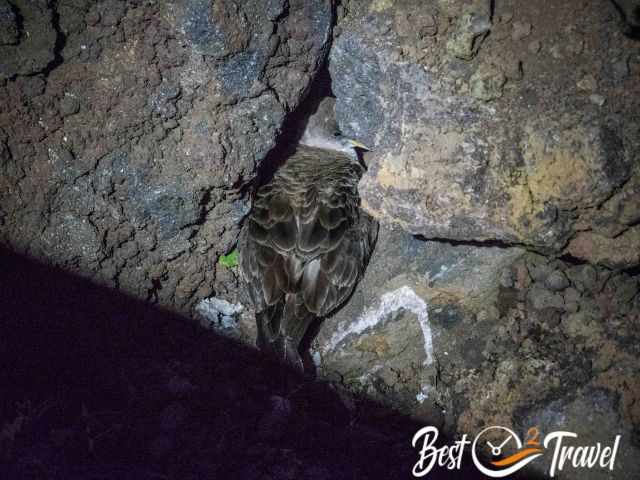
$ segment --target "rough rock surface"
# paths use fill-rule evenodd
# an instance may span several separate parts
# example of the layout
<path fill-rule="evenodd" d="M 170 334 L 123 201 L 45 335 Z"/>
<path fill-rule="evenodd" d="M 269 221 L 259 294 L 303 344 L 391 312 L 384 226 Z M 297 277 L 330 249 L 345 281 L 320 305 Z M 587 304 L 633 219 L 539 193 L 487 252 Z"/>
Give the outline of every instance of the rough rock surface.
<path fill-rule="evenodd" d="M 315 345 L 320 374 L 348 387 L 350 391 L 398 408 L 427 424 L 437 425 L 452 435 L 466 433 L 474 435 L 487 425 L 503 425 L 523 433 L 536 424 L 543 434 L 558 430 L 570 430 L 579 434 L 578 446 L 611 442 L 620 433 L 622 449 L 611 477 L 598 470 L 565 472 L 568 478 L 622 478 L 621 472 L 640 472 L 640 446 L 636 441 L 640 422 L 638 378 L 640 374 L 640 354 L 638 333 L 640 325 L 640 277 L 588 265 L 573 265 L 526 252 L 519 248 L 483 248 L 418 240 L 395 228 L 381 228 L 379 243 L 364 278 L 347 307 L 324 323 Z M 534 463 L 531 471 L 548 472 L 548 460 Z"/>
<path fill-rule="evenodd" d="M 17 75 L 32 75 L 42 72 L 51 66 L 56 60 L 55 46 L 58 33 L 54 22 L 53 13 L 49 6 L 49 0 L 26 1 L 22 0 L 1 0 L 0 5 L 0 78 L 13 77 Z"/>
<path fill-rule="evenodd" d="M 531 426 L 537 426 L 543 435 L 560 429 L 575 432 L 580 436 L 572 445 L 610 444 L 619 433 L 622 445 L 614 473 L 579 469 L 562 473 L 569 478 L 625 478 L 622 472 L 640 472 L 640 444 L 636 441 L 640 425 L 640 391 L 637 379 L 640 375 L 640 276 L 585 264 L 573 264 L 535 254 L 518 247 L 480 247 L 422 240 L 409 235 L 396 226 L 382 226 L 377 246 L 364 277 L 346 306 L 334 316 L 324 321 L 311 347 L 319 376 L 347 389 L 350 393 L 393 407 L 423 423 L 437 426 L 448 435 L 475 434 L 489 425 L 507 426 L 524 435 Z M 246 311 L 236 317 L 236 336 L 251 344 L 255 339 L 254 315 Z M 543 461 L 532 464 L 528 471 L 531 475 L 548 473 L 550 452 Z"/>
<path fill-rule="evenodd" d="M 330 2 L 272 1 L 213 2 L 198 0 L 182 2 L 132 2 L 109 0 L 98 2 L 22 2 L 0 2 L 0 21 L 8 26 L 0 38 L 0 243 L 12 249 L 47 261 L 168 307 L 188 311 L 195 301 L 216 291 L 216 259 L 234 245 L 239 221 L 248 206 L 235 189 L 253 176 L 257 165 L 274 146 L 286 114 L 299 104 L 324 58 L 331 34 L 332 16 Z"/>
<path fill-rule="evenodd" d="M 512 1 L 496 2 L 492 13 L 487 2 L 433 2 L 426 6 L 421 1 L 370 2 L 348 1 L 330 57 L 330 69 L 338 107 L 338 121 L 344 131 L 375 149 L 368 159 L 371 168 L 360 186 L 366 208 L 381 219 L 400 225 L 404 230 L 430 238 L 483 241 L 494 240 L 529 245 L 546 252 L 561 252 L 577 233 L 608 229 L 612 237 L 630 228 L 630 224 L 609 206 L 630 183 L 638 184 L 640 141 L 640 81 L 629 70 L 630 63 L 637 63 L 637 45 L 618 28 L 619 15 L 612 3 L 587 4 L 577 13 L 574 2 Z M 599 262 L 598 253 L 581 250 L 581 258 Z M 640 210 L 637 197 L 626 204 L 632 211 Z M 618 246 L 630 249 L 634 244 L 622 237 Z M 627 266 L 638 265 L 638 259 L 625 259 Z"/>

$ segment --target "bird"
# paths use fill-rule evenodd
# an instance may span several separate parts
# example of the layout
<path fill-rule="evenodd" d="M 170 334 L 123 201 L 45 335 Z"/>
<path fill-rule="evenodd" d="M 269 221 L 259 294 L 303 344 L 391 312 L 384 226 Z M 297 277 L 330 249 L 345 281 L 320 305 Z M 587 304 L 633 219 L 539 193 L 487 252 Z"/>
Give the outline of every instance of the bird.
<path fill-rule="evenodd" d="M 363 275 L 377 239 L 378 222 L 361 208 L 357 184 L 365 170 L 358 150 L 368 150 L 365 146 L 336 132 L 318 129 L 311 132 L 306 131 L 292 153 L 269 181 L 255 191 L 251 209 L 241 229 L 237 247 L 240 274 L 255 308 L 257 329 L 257 347 L 273 355 L 281 362 L 305 373 L 302 341 L 312 324 L 329 316 L 344 304 Z"/>

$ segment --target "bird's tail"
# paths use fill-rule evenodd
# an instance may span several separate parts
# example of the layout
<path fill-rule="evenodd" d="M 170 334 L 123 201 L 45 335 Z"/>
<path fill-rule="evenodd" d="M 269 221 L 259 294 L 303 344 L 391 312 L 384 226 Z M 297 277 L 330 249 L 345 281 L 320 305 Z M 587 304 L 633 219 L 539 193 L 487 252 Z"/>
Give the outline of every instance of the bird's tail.
<path fill-rule="evenodd" d="M 296 294 L 286 294 L 285 300 L 258 314 L 257 318 L 258 334 L 258 348 L 272 352 L 279 361 L 291 365 L 304 372 L 304 366 L 301 355 L 300 346 L 305 334 L 316 318 L 314 314 L 308 311 L 303 302 L 299 301 Z"/>

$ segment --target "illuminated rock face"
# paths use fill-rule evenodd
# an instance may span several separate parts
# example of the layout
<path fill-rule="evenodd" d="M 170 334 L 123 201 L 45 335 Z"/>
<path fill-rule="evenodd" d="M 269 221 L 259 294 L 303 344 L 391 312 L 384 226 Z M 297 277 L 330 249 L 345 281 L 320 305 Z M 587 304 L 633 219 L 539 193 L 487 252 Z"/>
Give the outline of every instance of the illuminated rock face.
<path fill-rule="evenodd" d="M 266 1 L 216 2 L 197 0 L 174 2 L 130 2 L 115 0 L 96 2 L 0 1 L 0 243 L 154 302 L 186 312 L 216 288 L 216 279 L 230 280 L 216 270 L 216 259 L 234 246 L 239 222 L 248 207 L 248 199 L 229 192 L 254 175 L 256 167 L 273 147 L 286 115 L 298 106 L 326 55 L 331 35 L 332 15 L 330 1 Z"/>
<path fill-rule="evenodd" d="M 627 191 L 623 204 L 640 211 L 637 192 L 638 124 L 638 82 L 629 77 L 627 63 L 633 43 L 613 27 L 584 35 L 567 35 L 561 28 L 570 16 L 572 6 L 557 6 L 553 22 L 542 21 L 525 7 L 511 11 L 499 6 L 493 17 L 490 36 L 476 36 L 474 54 L 462 58 L 446 46 L 459 37 L 464 22 L 446 23 L 446 18 L 482 18 L 482 11 L 456 10 L 454 6 L 430 6 L 431 11 L 411 2 L 401 6 L 365 5 L 341 24 L 341 35 L 334 41 L 329 64 L 337 101 L 337 117 L 342 130 L 369 145 L 374 151 L 366 156 L 369 170 L 360 184 L 365 207 L 382 221 L 394 223 L 416 235 L 467 241 L 497 240 L 528 245 L 549 252 L 561 252 L 578 232 L 592 231 L 613 238 L 634 225 L 620 214 L 618 191 Z M 604 13 L 594 7 L 575 20 L 574 28 L 596 25 Z M 589 48 L 590 42 L 605 41 L 616 43 L 614 54 L 603 59 L 600 50 Z M 592 255 L 582 248 L 579 257 L 607 264 L 600 253 Z M 538 50 L 527 45 L 546 38 Z M 628 258 L 627 266 L 638 265 L 638 259 Z M 605 14 L 613 17 L 617 13 L 612 5 Z M 477 31 L 469 24 L 470 35 Z M 561 47 L 554 41 L 564 39 Z"/>
<path fill-rule="evenodd" d="M 546 435 L 556 430 L 570 430 L 580 436 L 572 445 L 611 444 L 618 433 L 627 450 L 616 459 L 616 469 L 638 472 L 637 449 L 632 439 L 640 419 L 633 405 L 639 397 L 633 379 L 638 373 L 637 325 L 640 300 L 638 277 L 586 264 L 575 265 L 515 248 L 447 244 L 441 241 L 425 241 L 406 235 L 399 227 L 382 226 L 378 244 L 364 277 L 346 308 L 325 321 L 317 340 L 316 355 L 322 377 L 339 380 L 352 391 L 399 409 L 450 434 L 473 436 L 491 424 L 514 428 L 521 436 L 534 424 Z M 566 469 L 567 478 L 601 478 L 603 472 Z M 529 471 L 540 473 L 549 470 L 552 451 L 543 460 L 532 463 Z M 609 478 L 622 478 L 623 474 L 616 473 Z"/>
<path fill-rule="evenodd" d="M 618 432 L 630 449 L 618 459 L 620 470 L 608 476 L 617 479 L 640 468 L 632 437 L 640 422 L 634 405 L 639 395 L 632 379 L 638 372 L 637 326 L 640 297 L 637 274 L 640 203 L 640 117 L 640 63 L 635 42 L 623 34 L 615 6 L 588 7 L 578 15 L 571 4 L 541 7 L 542 2 L 495 3 L 488 34 L 482 33 L 483 1 L 464 7 L 461 2 L 368 2 L 352 0 L 341 22 L 328 59 L 340 130 L 372 148 L 363 156 L 368 169 L 359 186 L 364 207 L 382 222 L 379 241 L 365 277 L 345 309 L 326 321 L 318 338 L 317 353 L 322 374 L 380 402 L 393 405 L 451 433 L 474 435 L 487 425 L 508 425 L 522 432 L 535 423 L 548 433 L 565 427 L 580 434 L 580 444 L 611 443 Z M 610 472 L 564 471 L 568 478 L 605 478 Z M 533 462 L 532 471 L 547 472 L 549 464 Z M 613 46 L 605 55 L 598 45 Z"/>

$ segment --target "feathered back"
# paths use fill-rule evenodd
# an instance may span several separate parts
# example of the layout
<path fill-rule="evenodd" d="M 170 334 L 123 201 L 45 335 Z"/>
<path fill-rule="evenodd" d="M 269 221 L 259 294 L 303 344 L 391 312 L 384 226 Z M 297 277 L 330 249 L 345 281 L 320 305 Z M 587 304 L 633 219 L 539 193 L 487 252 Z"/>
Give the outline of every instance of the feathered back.
<path fill-rule="evenodd" d="M 269 182 L 259 188 L 254 196 L 252 209 L 244 224 L 239 238 L 240 270 L 255 305 L 259 347 L 272 351 L 283 361 L 303 369 L 300 343 L 311 323 L 332 313 L 346 301 L 363 273 L 377 238 L 378 224 L 361 209 L 357 186 L 364 169 L 350 143 L 334 136 L 337 130 L 334 109 L 335 98 L 324 98 L 304 124 L 304 133 L 295 151 L 277 171 Z"/>
<path fill-rule="evenodd" d="M 260 188 L 255 197 L 252 210 L 242 230 L 239 243 L 240 268 L 258 312 L 285 300 L 287 294 L 295 295 L 300 306 L 319 317 L 324 317 L 341 305 L 354 288 L 367 263 L 377 235 L 377 224 L 365 213 L 360 211 L 357 184 L 362 174 L 362 167 L 344 154 L 328 150 L 300 146 L 269 183 Z"/>

